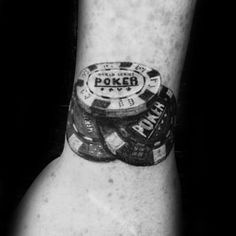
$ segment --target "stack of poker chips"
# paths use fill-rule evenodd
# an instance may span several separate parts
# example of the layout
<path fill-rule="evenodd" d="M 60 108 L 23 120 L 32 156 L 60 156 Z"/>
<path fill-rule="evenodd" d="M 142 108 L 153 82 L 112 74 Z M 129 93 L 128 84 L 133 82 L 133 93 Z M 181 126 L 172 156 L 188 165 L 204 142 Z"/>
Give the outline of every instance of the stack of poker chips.
<path fill-rule="evenodd" d="M 79 156 L 92 161 L 103 162 L 118 160 L 137 166 L 148 166 L 157 164 L 166 158 L 173 147 L 174 139 L 174 131 L 176 108 L 176 102 L 172 91 L 160 83 L 160 75 L 158 71 L 138 64 L 127 62 L 121 62 L 117 63 L 102 63 L 93 65 L 84 69 L 80 74 L 78 79 L 75 84 L 73 92 L 69 111 L 67 127 L 67 138 L 69 145 L 73 151 Z"/>

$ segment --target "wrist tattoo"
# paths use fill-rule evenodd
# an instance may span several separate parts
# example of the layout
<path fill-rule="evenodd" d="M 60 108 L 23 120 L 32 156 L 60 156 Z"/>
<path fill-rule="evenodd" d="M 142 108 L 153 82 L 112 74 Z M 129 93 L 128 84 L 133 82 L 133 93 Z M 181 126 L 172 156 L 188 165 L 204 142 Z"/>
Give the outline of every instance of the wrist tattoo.
<path fill-rule="evenodd" d="M 92 161 L 102 162 L 113 161 L 118 159 L 129 164 L 140 166 L 148 166 L 158 164 L 166 158 L 172 149 L 174 142 L 174 130 L 176 115 L 176 100 L 172 91 L 161 84 L 161 77 L 158 71 L 140 64 L 128 62 L 111 62 L 109 63 L 100 63 L 89 66 L 81 71 L 75 83 L 69 110 L 66 135 L 70 148 L 79 156 Z"/>

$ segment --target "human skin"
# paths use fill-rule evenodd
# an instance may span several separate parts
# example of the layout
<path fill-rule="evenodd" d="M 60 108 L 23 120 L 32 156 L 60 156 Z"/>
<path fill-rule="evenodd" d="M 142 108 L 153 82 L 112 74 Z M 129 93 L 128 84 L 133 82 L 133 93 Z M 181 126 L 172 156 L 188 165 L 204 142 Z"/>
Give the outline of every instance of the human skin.
<path fill-rule="evenodd" d="M 28 191 L 20 206 L 13 235 L 20 236 L 73 236 L 77 235 L 106 236 L 178 236 L 181 222 L 180 215 L 179 182 L 173 149 L 165 160 L 154 166 L 134 166 L 118 160 L 104 163 L 85 160 L 73 152 L 65 140 L 63 153 L 45 168 Z M 91 64 L 103 62 L 128 61 L 139 63 L 158 70 L 162 78 L 162 84 L 172 90 L 177 98 L 183 62 L 185 55 L 195 2 L 195 0 L 81 0 L 79 7 L 79 19 L 75 83 L 80 71 Z"/>

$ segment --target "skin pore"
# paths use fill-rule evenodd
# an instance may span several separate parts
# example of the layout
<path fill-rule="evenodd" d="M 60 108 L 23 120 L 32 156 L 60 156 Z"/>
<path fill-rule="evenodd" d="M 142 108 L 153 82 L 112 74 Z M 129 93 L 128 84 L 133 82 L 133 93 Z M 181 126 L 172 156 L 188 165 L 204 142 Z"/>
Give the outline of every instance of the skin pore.
<path fill-rule="evenodd" d="M 60 157 L 47 166 L 33 184 L 26 195 L 20 207 L 14 232 L 14 236 L 73 236 L 77 235 L 100 236 L 179 236 L 180 216 L 179 183 L 174 156 L 174 147 L 167 158 L 159 164 L 150 166 L 137 166 L 128 164 L 119 160 L 108 162 L 94 162 L 86 160 L 73 152 L 66 140 L 64 150 Z M 81 0 L 79 4 L 78 35 L 75 83 L 77 82 L 81 70 L 96 63 L 109 62 L 125 62 L 139 63 L 156 70 L 161 74 L 162 84 L 173 91 L 175 97 L 177 97 L 183 61 L 185 55 L 195 2 L 194 0 Z"/>

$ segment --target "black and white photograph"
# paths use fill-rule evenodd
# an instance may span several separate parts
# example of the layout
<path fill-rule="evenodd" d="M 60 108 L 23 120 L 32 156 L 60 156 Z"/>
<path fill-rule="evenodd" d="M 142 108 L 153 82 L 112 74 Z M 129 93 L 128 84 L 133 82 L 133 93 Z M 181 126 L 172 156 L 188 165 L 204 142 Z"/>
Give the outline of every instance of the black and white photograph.
<path fill-rule="evenodd" d="M 97 0 L 31 1 L 1 0 L 0 5 L 0 43 L 1 65 L 0 70 L 1 92 L 1 129 L 2 143 L 0 162 L 0 235 L 5 236 L 206 236 L 215 235 L 209 219 L 210 204 L 208 194 L 211 190 L 208 179 L 211 172 L 210 161 L 206 148 L 209 141 L 207 115 L 210 78 L 216 77 L 218 68 L 213 63 L 215 55 L 214 32 L 216 27 L 210 2 L 201 0 Z"/>

